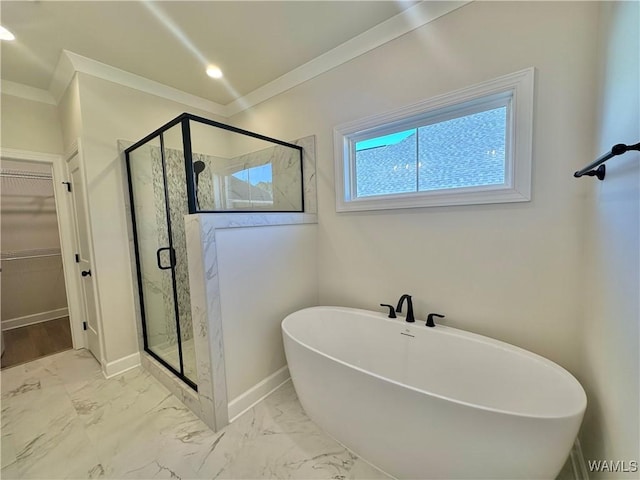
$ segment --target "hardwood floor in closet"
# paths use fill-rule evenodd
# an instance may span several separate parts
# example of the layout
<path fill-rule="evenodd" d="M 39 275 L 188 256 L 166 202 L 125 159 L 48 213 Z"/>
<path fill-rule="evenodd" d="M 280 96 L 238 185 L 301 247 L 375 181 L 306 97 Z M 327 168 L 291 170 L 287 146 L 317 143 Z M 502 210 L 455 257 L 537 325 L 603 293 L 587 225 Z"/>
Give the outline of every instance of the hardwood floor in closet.
<path fill-rule="evenodd" d="M 45 356 L 71 349 L 72 343 L 69 318 L 64 317 L 58 319 L 5 331 L 4 335 L 5 351 L 0 361 L 1 369 L 7 368 Z"/>

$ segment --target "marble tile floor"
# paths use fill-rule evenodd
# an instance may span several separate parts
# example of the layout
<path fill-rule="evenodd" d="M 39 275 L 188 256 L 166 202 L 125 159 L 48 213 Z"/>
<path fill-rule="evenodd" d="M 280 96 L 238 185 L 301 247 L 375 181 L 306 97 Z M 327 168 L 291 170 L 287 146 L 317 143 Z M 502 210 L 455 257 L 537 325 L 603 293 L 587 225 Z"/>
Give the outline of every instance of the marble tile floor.
<path fill-rule="evenodd" d="M 140 367 L 107 380 L 103 377 L 98 364 L 88 352 L 71 350 L 4 370 L 0 374 L 2 398 L 1 437 L 1 478 L 83 479 L 90 478 L 159 478 L 256 479 L 260 478 L 333 479 L 382 479 L 387 477 L 330 438 L 305 416 L 290 381 L 220 432 L 214 433 L 163 386 Z"/>
<path fill-rule="evenodd" d="M 197 377 L 195 353 L 195 343 L 193 338 L 182 341 L 182 349 L 184 372 L 185 376 L 197 384 Z M 179 371 L 179 355 L 177 345 L 160 345 L 151 348 L 153 352 L 160 356 L 160 357 Z"/>

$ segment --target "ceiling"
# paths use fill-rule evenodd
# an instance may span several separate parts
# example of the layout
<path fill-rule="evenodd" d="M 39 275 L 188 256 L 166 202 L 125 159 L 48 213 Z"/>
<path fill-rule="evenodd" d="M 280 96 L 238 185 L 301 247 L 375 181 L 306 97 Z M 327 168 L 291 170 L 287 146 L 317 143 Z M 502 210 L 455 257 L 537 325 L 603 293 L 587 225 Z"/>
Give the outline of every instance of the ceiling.
<path fill-rule="evenodd" d="M 5 80 L 45 90 L 49 89 L 62 50 L 66 50 L 223 105 L 251 92 L 394 16 L 417 2 L 405 1 L 156 1 L 17 1 L 1 0 L 0 5 L 0 22 L 17 36 L 15 42 L 1 42 L 1 78 Z M 207 64 L 217 64 L 224 72 L 223 80 L 213 80 L 205 74 Z"/>

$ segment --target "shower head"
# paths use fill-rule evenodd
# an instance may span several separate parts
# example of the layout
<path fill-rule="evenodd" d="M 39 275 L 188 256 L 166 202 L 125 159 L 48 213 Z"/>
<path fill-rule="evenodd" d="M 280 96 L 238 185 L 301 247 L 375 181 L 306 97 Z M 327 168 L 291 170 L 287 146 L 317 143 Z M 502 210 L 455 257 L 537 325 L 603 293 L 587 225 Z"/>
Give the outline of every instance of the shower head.
<path fill-rule="evenodd" d="M 199 210 L 200 208 L 200 203 L 198 197 L 199 176 L 204 170 L 206 166 L 206 165 L 203 161 L 199 160 L 194 162 L 193 163 L 193 168 L 195 175 L 196 202 Z"/>
<path fill-rule="evenodd" d="M 195 175 L 195 179 L 196 187 L 197 189 L 199 179 L 199 175 L 203 172 L 206 167 L 206 165 L 203 161 L 199 160 L 193 163 L 193 167 Z"/>
<path fill-rule="evenodd" d="M 193 166 L 195 174 L 198 175 L 206 168 L 206 166 L 204 162 L 200 160 L 193 162 Z"/>

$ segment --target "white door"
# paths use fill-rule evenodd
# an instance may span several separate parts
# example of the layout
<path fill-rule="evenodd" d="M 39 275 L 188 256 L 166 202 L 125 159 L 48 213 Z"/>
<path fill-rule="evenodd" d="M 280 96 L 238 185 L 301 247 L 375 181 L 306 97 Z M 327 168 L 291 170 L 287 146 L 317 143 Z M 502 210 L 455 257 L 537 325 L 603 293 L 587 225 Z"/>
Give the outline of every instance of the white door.
<path fill-rule="evenodd" d="M 91 352 L 99 362 L 101 358 L 99 335 L 97 323 L 97 309 L 94 288 L 94 274 L 92 270 L 89 240 L 88 217 L 86 203 L 85 187 L 79 155 L 77 153 L 67 161 L 67 168 L 70 181 L 70 190 L 72 209 L 72 215 L 75 219 L 74 226 L 74 233 L 77 273 L 81 287 L 81 305 L 83 317 L 83 325 L 87 339 L 86 344 Z"/>

